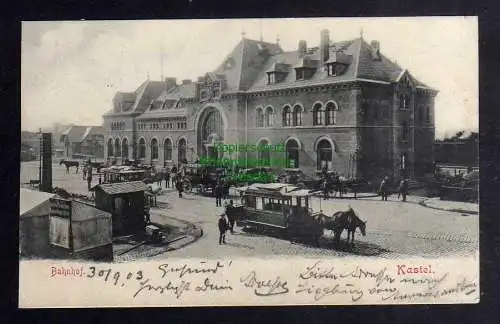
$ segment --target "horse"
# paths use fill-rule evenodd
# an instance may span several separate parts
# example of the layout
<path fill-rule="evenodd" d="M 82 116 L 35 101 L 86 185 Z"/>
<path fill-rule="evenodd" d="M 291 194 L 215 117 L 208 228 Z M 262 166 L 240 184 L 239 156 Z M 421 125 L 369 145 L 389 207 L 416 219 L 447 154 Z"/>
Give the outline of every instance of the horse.
<path fill-rule="evenodd" d="M 69 169 L 72 167 L 76 167 L 76 172 L 74 173 L 78 173 L 79 166 L 79 162 L 77 161 L 67 161 L 63 159 L 62 159 L 59 164 L 60 165 L 64 164 L 66 168 L 66 174 L 69 174 Z"/>
<path fill-rule="evenodd" d="M 362 221 L 356 214 L 354 210 L 350 206 L 347 211 L 341 211 L 334 213 L 331 217 L 321 214 L 316 216 L 316 221 L 323 225 L 325 229 L 329 230 L 334 232 L 334 239 L 337 245 L 339 245 L 342 232 L 343 232 L 345 228 L 348 232 L 348 236 L 347 241 L 349 243 L 350 238 L 352 237 L 351 244 L 354 244 L 354 237 L 356 229 L 359 228 L 363 236 L 366 236 L 366 221 Z"/>

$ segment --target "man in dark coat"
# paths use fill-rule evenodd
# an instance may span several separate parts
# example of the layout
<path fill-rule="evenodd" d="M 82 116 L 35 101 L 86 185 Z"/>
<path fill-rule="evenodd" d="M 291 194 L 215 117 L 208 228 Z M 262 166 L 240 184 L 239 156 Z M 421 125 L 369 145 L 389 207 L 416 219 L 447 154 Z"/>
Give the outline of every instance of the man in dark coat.
<path fill-rule="evenodd" d="M 234 234 L 235 217 L 234 212 L 233 199 L 229 200 L 229 203 L 226 207 L 226 214 L 228 219 L 229 225 L 229 229 L 232 235 L 233 234 Z"/>
<path fill-rule="evenodd" d="M 183 186 L 181 179 L 178 179 L 176 183 L 176 188 L 179 194 L 179 198 L 182 198 Z"/>
<path fill-rule="evenodd" d="M 165 180 L 166 184 L 166 188 L 169 188 L 170 186 L 170 171 L 167 169 L 166 168 L 164 175 Z"/>
<path fill-rule="evenodd" d="M 223 212 L 220 216 L 218 223 L 219 234 L 219 244 L 226 244 L 225 237 L 226 232 L 228 228 L 228 223 L 227 221 L 224 213 Z"/>
<path fill-rule="evenodd" d="M 221 179 L 219 179 L 216 184 L 215 189 L 216 205 L 217 207 L 221 207 L 222 206 L 222 202 L 223 188 L 222 184 L 220 180 Z"/>
<path fill-rule="evenodd" d="M 326 177 L 323 181 L 321 187 L 322 185 L 323 195 L 324 193 L 324 198 L 326 201 L 329 197 L 328 187 L 328 183 L 326 179 Z"/>
<path fill-rule="evenodd" d="M 406 179 L 401 180 L 399 187 L 398 198 L 399 199 L 401 195 L 404 203 L 405 201 L 406 203 L 406 197 L 408 193 L 408 183 Z"/>
<path fill-rule="evenodd" d="M 388 200 L 389 190 L 388 178 L 386 175 L 380 184 L 379 193 L 381 196 L 383 201 L 387 201 Z"/>

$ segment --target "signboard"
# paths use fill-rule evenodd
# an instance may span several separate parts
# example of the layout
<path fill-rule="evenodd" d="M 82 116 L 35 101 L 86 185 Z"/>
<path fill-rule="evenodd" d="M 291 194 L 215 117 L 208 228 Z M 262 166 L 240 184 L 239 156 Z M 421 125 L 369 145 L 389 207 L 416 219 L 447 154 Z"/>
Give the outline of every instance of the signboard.
<path fill-rule="evenodd" d="M 50 219 L 49 240 L 50 244 L 70 249 L 70 237 L 69 233 L 70 229 L 70 222 L 69 218 L 65 219 L 65 218 L 51 216 Z"/>
<path fill-rule="evenodd" d="M 63 218 L 69 219 L 71 215 L 71 201 L 60 198 L 51 198 L 50 201 L 51 205 L 50 212 L 50 216 L 55 216 Z"/>

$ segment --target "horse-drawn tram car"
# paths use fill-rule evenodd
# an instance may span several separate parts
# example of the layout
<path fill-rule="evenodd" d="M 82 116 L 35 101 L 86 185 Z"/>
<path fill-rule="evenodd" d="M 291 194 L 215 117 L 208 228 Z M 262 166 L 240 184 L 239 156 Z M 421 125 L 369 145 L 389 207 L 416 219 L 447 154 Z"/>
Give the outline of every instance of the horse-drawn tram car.
<path fill-rule="evenodd" d="M 103 176 L 102 184 L 113 183 L 123 182 L 138 181 L 143 181 L 147 175 L 147 171 L 143 169 L 138 169 L 133 167 L 127 166 L 112 166 L 112 167 L 101 169 L 101 172 Z"/>
<path fill-rule="evenodd" d="M 310 205 L 312 194 L 310 190 L 301 189 L 293 185 L 278 183 L 271 183 L 267 184 L 254 184 L 250 186 L 241 188 L 242 193 L 242 206 L 236 207 L 234 211 L 237 221 L 237 225 L 247 228 L 256 228 L 261 230 L 272 229 L 277 230 L 283 234 L 291 241 L 307 241 L 315 244 L 319 244 L 319 240 L 323 234 L 323 226 L 315 220 L 320 213 L 314 213 Z"/>

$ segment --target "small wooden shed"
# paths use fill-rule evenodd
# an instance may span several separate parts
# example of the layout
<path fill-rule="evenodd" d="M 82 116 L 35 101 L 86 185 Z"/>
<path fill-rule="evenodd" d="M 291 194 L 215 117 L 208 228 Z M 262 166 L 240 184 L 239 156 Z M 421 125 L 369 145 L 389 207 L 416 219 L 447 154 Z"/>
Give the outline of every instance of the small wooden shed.
<path fill-rule="evenodd" d="M 112 214 L 113 232 L 113 236 L 121 236 L 135 234 L 145 231 L 145 193 L 149 188 L 143 181 L 133 181 L 131 182 L 126 182 L 103 184 L 98 185 L 92 188 L 95 193 L 95 204 L 97 208 Z"/>
<path fill-rule="evenodd" d="M 112 217 L 110 213 L 100 210 L 85 202 L 54 197 L 51 201 L 50 224 L 49 236 L 51 247 L 51 256 L 58 258 L 87 259 L 98 261 L 113 261 L 112 234 Z"/>

